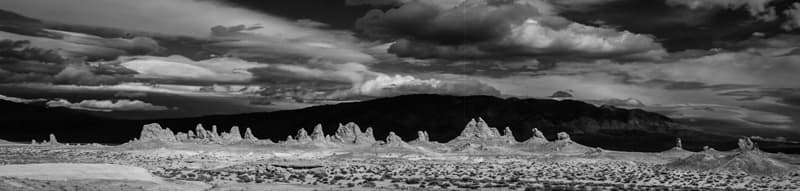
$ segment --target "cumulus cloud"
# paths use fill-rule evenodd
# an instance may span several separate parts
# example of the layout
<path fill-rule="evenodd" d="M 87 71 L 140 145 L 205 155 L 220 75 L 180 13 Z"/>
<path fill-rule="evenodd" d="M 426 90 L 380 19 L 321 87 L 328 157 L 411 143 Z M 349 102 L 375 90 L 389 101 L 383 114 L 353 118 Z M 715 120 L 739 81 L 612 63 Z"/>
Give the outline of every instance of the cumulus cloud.
<path fill-rule="evenodd" d="M 435 94 L 458 95 L 488 95 L 499 96 L 500 92 L 494 88 L 485 84 L 472 79 L 448 79 L 444 78 L 440 79 L 433 78 L 429 79 L 421 79 L 413 76 L 403 75 L 396 75 L 392 76 L 386 75 L 380 75 L 380 76 L 362 83 L 353 89 L 362 95 L 377 96 L 392 96 L 408 94 Z"/>
<path fill-rule="evenodd" d="M 405 3 L 399 7 L 385 11 L 373 10 L 357 21 L 357 28 L 370 36 L 377 38 L 401 38 L 387 50 L 401 57 L 463 59 L 486 58 L 492 59 L 522 58 L 566 58 L 659 59 L 667 53 L 651 36 L 576 23 L 552 14 L 547 3 L 539 1 L 513 1 L 503 2 L 481 1 L 453 1 L 444 5 L 427 1 L 414 1 Z"/>
<path fill-rule="evenodd" d="M 72 109 L 94 111 L 106 112 L 117 111 L 155 111 L 168 110 L 169 108 L 162 106 L 155 105 L 138 100 L 130 100 L 126 99 L 114 100 L 83 100 L 79 102 L 74 103 L 64 99 L 54 99 L 47 102 L 46 105 L 49 107 L 64 107 Z"/>

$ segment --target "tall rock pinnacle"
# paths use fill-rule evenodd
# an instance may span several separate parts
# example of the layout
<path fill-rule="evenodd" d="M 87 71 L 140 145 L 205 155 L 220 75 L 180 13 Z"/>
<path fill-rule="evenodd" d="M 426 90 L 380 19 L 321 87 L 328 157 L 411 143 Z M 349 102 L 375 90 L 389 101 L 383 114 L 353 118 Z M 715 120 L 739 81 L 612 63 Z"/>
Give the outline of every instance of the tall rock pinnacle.
<path fill-rule="evenodd" d="M 49 140 L 48 143 L 51 144 L 60 144 L 57 140 L 55 135 L 54 134 L 50 134 L 49 136 Z"/>
<path fill-rule="evenodd" d="M 258 138 L 255 137 L 252 132 L 250 128 L 246 128 L 243 139 L 247 141 L 258 141 Z"/>
<path fill-rule="evenodd" d="M 418 136 L 416 140 L 413 141 L 417 142 L 429 142 L 430 140 L 429 141 L 429 136 L 427 132 L 423 131 L 419 131 L 417 132 Z"/>
<path fill-rule="evenodd" d="M 511 127 L 505 127 L 503 137 L 509 141 L 510 142 L 516 142 L 516 140 L 513 134 L 513 131 L 509 128 Z"/>
<path fill-rule="evenodd" d="M 230 130 L 229 132 L 225 133 L 222 134 L 221 138 L 223 142 L 224 143 L 228 143 L 241 141 L 242 139 L 238 126 L 233 126 Z"/>
<path fill-rule="evenodd" d="M 296 140 L 301 143 L 310 143 L 312 140 L 307 133 L 308 132 L 304 129 L 302 128 L 297 131 L 297 135 L 295 137 Z"/>
<path fill-rule="evenodd" d="M 315 142 L 324 142 L 326 141 L 324 131 L 323 133 L 323 128 L 321 124 L 317 124 L 314 128 L 312 133 L 311 135 L 311 139 Z"/>
<path fill-rule="evenodd" d="M 478 138 L 483 139 L 499 137 L 501 135 L 497 129 L 489 127 L 487 123 L 481 118 L 478 118 L 478 121 L 471 119 L 467 124 L 464 129 L 461 133 L 456 139 L 467 139 Z"/>

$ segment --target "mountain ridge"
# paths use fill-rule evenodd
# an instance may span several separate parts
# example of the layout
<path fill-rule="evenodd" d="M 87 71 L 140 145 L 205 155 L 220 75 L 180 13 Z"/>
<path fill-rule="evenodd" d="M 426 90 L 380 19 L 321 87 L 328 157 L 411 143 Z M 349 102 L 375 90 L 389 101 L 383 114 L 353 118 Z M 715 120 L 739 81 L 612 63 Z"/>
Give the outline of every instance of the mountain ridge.
<path fill-rule="evenodd" d="M 550 140 L 556 140 L 555 134 L 562 131 L 570 134 L 572 139 L 592 147 L 630 151 L 660 151 L 673 147 L 675 138 L 682 138 L 687 149 L 700 151 L 704 145 L 723 150 L 733 149 L 738 137 L 695 131 L 662 115 L 637 109 L 630 110 L 607 106 L 598 107 L 588 103 L 571 100 L 501 98 L 488 96 L 456 96 L 419 94 L 317 106 L 294 110 L 225 115 L 216 115 L 187 118 L 140 120 L 120 120 L 80 115 L 76 117 L 62 117 L 63 112 L 72 113 L 65 109 L 57 110 L 56 114 L 36 114 L 34 118 L 3 108 L 2 115 L 21 115 L 28 118 L 0 120 L 11 132 L 1 135 L 3 139 L 26 142 L 32 139 L 41 139 L 52 133 L 56 134 L 62 142 L 80 142 L 123 143 L 138 136 L 143 124 L 158 123 L 175 131 L 183 132 L 194 129 L 199 124 L 210 126 L 216 125 L 224 132 L 232 127 L 251 128 L 255 137 L 280 141 L 302 129 L 312 133 L 316 124 L 322 124 L 324 134 L 335 134 L 339 123 L 356 122 L 364 129 L 372 127 L 376 139 L 384 140 L 391 130 L 407 142 L 416 139 L 419 131 L 426 132 L 430 141 L 443 142 L 456 138 L 471 118 L 483 117 L 494 127 L 508 127 L 518 141 L 524 141 L 533 136 L 531 129 L 536 128 Z M 45 113 L 55 108 L 39 108 Z M 48 115 L 59 115 L 52 120 Z M 26 104 L 25 108 L 36 106 Z M 49 120 L 36 120 L 43 117 Z"/>

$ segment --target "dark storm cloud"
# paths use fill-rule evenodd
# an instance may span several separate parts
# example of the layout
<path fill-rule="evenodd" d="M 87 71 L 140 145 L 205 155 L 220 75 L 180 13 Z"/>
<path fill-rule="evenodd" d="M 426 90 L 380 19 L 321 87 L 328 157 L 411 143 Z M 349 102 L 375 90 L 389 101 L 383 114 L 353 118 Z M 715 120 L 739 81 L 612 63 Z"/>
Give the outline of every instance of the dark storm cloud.
<path fill-rule="evenodd" d="M 0 82 L 8 83 L 13 82 L 42 82 L 60 84 L 79 84 L 84 85 L 115 84 L 127 79 L 136 72 L 120 67 L 118 64 L 108 63 L 99 63 L 91 66 L 81 59 L 65 58 L 57 54 L 56 51 L 43 49 L 29 46 L 29 42 L 25 41 L 2 40 L 0 43 L 0 75 Z"/>
<path fill-rule="evenodd" d="M 785 30 L 786 26 L 791 26 L 792 17 L 794 0 L 661 0 L 649 1 L 627 0 L 617 0 L 573 8 L 563 8 L 561 15 L 577 22 L 612 26 L 637 33 L 642 33 L 655 35 L 669 51 L 673 52 L 691 49 L 706 49 L 719 48 L 720 44 L 733 43 L 758 35 L 768 37 L 792 32 Z"/>
<path fill-rule="evenodd" d="M 444 10 L 435 5 L 426 3 L 408 3 L 398 8 L 389 10 L 385 12 L 380 10 L 372 10 L 357 21 L 356 28 L 373 37 L 393 39 L 398 38 L 412 38 L 416 40 L 447 44 L 465 44 L 488 41 L 500 38 L 511 32 L 511 25 L 520 23 L 528 18 L 541 15 L 536 7 L 529 6 L 507 5 L 495 6 L 460 6 L 452 9 Z"/>
<path fill-rule="evenodd" d="M 453 4 L 435 1 L 410 1 L 397 8 L 385 11 L 373 9 L 357 21 L 356 29 L 371 37 L 385 40 L 398 39 L 387 51 L 399 56 L 425 59 L 432 58 L 439 58 L 457 60 L 462 59 L 503 59 L 526 58 L 575 59 L 618 59 L 623 60 L 658 59 L 665 54 L 660 45 L 652 37 L 613 29 L 591 26 L 573 22 L 558 16 L 552 15 L 545 3 L 538 1 L 465 1 Z"/>
<path fill-rule="evenodd" d="M 666 4 L 673 6 L 684 6 L 693 9 L 713 9 L 717 8 L 726 9 L 742 9 L 746 10 L 753 16 L 759 19 L 767 21 L 771 21 L 776 19 L 777 15 L 775 8 L 768 5 L 772 0 L 666 0 Z"/>

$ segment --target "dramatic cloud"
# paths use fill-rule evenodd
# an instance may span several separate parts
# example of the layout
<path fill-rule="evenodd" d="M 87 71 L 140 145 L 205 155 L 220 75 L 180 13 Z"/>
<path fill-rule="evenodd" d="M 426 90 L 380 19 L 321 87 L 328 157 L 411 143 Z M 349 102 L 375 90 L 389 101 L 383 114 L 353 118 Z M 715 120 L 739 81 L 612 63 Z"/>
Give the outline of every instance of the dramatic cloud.
<path fill-rule="evenodd" d="M 157 111 L 166 110 L 170 109 L 164 106 L 159 106 L 148 103 L 138 100 L 129 100 L 125 99 L 115 100 L 83 100 L 79 102 L 73 103 L 67 100 L 61 99 L 54 99 L 46 103 L 48 107 L 64 107 L 72 109 L 94 111 L 106 112 L 117 111 Z"/>
<path fill-rule="evenodd" d="M 137 72 L 135 78 L 150 79 L 165 79 L 186 80 L 212 82 L 248 82 L 253 76 L 247 69 L 260 67 L 264 67 L 265 65 L 249 62 L 234 58 L 215 58 L 207 60 L 197 61 L 193 61 L 187 58 L 180 56 L 161 57 L 149 56 L 139 56 L 135 57 L 120 57 L 121 66 Z"/>
<path fill-rule="evenodd" d="M 18 103 L 23 103 L 27 104 L 28 103 L 39 102 L 48 101 L 45 99 L 27 99 L 23 98 L 13 97 L 2 95 L 0 95 L 0 100 L 1 100 Z"/>
<path fill-rule="evenodd" d="M 618 59 L 659 59 L 666 54 L 662 47 L 650 36 L 612 29 L 591 26 L 573 22 L 543 10 L 548 8 L 545 3 L 529 3 L 534 1 L 509 1 L 510 3 L 490 3 L 490 1 L 466 1 L 444 5 L 426 1 L 412 1 L 404 4 L 400 7 L 386 11 L 373 10 L 357 21 L 357 28 L 372 37 L 385 39 L 402 38 L 391 45 L 388 51 L 402 57 L 461 59 L 483 59 L 538 58 L 562 60 L 567 59 L 603 58 Z"/>
<path fill-rule="evenodd" d="M 795 29 L 800 28 L 800 3 L 793 3 L 791 7 L 788 9 L 784 10 L 784 15 L 789 18 L 788 19 L 781 27 L 785 30 L 791 30 Z"/>
<path fill-rule="evenodd" d="M 775 8 L 767 5 L 773 0 L 668 0 L 665 2 L 669 5 L 680 6 L 684 6 L 688 7 L 692 9 L 708 9 L 712 8 L 733 9 L 738 9 L 743 8 L 750 12 L 750 14 L 762 20 L 769 21 L 775 20 L 777 17 Z"/>
<path fill-rule="evenodd" d="M 211 38 L 213 43 L 209 47 L 224 54 L 240 55 L 245 54 L 253 55 L 260 54 L 285 54 L 313 58 L 327 58 L 339 60 L 364 62 L 373 59 L 368 55 L 361 52 L 361 43 L 347 32 L 318 29 L 318 25 L 308 25 L 243 8 L 231 6 L 213 1 L 177 0 L 164 1 L 154 0 L 133 1 L 119 0 L 68 0 L 55 2 L 44 0 L 21 1 L 13 0 L 0 2 L 0 7 L 5 7 L 25 15 L 49 21 L 92 26 L 98 26 L 154 33 L 158 35 L 177 36 L 189 36 L 197 38 Z M 86 5 L 98 8 L 86 9 Z M 94 52 L 109 50 L 95 50 Z M 137 43 L 143 43 L 140 39 Z"/>
<path fill-rule="evenodd" d="M 478 81 L 470 79 L 420 79 L 413 76 L 394 75 L 396 76 L 381 75 L 373 79 L 365 82 L 354 88 L 358 93 L 364 95 L 384 97 L 382 96 L 391 96 L 407 94 L 436 94 L 459 95 L 488 95 L 499 96 L 500 92 L 494 88 Z M 457 78 L 455 75 L 453 78 Z"/>

